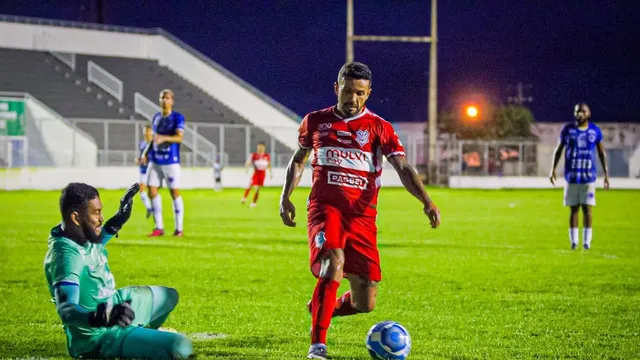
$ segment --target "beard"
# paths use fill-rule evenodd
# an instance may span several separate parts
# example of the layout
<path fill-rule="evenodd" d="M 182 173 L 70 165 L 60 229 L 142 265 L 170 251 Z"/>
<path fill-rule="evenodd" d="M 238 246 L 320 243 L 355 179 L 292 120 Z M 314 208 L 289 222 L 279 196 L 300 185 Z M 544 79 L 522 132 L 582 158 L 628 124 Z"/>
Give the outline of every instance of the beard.
<path fill-rule="evenodd" d="M 357 105 L 352 104 L 346 105 L 345 103 L 340 109 L 341 112 L 348 117 L 350 117 L 354 116 L 358 114 L 362 111 L 362 108 L 358 108 Z"/>
<path fill-rule="evenodd" d="M 99 243 L 101 238 L 100 234 L 96 234 L 96 230 L 88 221 L 84 220 L 83 220 L 80 225 L 82 232 L 84 236 L 87 240 L 88 241 L 92 243 Z"/>

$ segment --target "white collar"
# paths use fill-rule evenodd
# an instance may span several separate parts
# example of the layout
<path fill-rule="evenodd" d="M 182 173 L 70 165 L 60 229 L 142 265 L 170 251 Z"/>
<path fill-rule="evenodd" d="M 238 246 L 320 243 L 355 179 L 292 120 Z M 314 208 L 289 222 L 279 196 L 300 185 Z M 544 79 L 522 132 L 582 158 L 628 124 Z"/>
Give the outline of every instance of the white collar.
<path fill-rule="evenodd" d="M 358 114 L 348 118 L 343 118 L 336 110 L 336 106 L 334 106 L 332 110 L 333 114 L 337 117 L 342 120 L 346 123 L 350 121 L 355 120 L 363 116 L 369 112 L 367 108 L 365 107 L 364 107 L 362 112 Z"/>

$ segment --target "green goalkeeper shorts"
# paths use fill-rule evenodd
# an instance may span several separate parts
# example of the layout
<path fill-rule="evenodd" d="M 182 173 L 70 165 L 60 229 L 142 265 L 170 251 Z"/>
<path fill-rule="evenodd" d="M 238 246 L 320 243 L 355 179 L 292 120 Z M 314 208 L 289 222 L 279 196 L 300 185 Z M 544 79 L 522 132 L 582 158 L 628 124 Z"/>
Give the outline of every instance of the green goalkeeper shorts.
<path fill-rule="evenodd" d="M 99 344 L 98 348 L 93 351 L 89 354 L 85 354 L 83 357 L 87 358 L 104 357 L 105 354 L 119 354 L 122 350 L 124 339 L 135 329 L 148 326 L 152 316 L 153 304 L 154 303 L 153 292 L 149 286 L 133 286 L 124 288 L 118 289 L 114 301 L 114 305 L 128 301 L 135 314 L 135 317 L 130 326 L 123 328 L 119 326 L 115 326 L 108 328 L 104 328 L 104 331 L 98 337 L 97 343 Z"/>

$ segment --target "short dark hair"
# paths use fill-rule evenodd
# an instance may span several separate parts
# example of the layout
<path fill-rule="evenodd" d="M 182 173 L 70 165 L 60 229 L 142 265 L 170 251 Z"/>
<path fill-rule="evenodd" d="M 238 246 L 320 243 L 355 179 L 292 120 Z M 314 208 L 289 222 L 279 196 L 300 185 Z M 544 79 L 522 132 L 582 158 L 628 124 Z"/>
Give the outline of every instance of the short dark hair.
<path fill-rule="evenodd" d="M 148 123 L 143 127 L 146 129 L 152 129 L 152 125 Z"/>
<path fill-rule="evenodd" d="M 98 190 L 92 186 L 84 183 L 70 183 L 61 191 L 60 202 L 60 210 L 63 218 L 68 218 L 72 212 L 85 210 L 89 201 L 94 199 L 99 196 Z"/>
<path fill-rule="evenodd" d="M 266 146 L 266 143 L 263 141 L 261 141 L 257 144 L 260 145 Z"/>
<path fill-rule="evenodd" d="M 372 73 L 367 65 L 359 62 L 351 62 L 343 65 L 339 72 L 338 77 L 338 81 L 344 78 L 361 79 L 372 81 Z"/>

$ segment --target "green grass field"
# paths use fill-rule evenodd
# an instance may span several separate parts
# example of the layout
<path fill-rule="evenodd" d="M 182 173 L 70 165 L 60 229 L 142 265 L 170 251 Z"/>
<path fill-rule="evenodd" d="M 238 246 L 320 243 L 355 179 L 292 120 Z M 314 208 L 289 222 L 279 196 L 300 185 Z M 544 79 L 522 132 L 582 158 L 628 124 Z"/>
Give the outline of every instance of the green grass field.
<path fill-rule="evenodd" d="M 593 250 L 569 250 L 567 218 L 569 211 L 561 206 L 562 191 L 506 191 L 430 190 L 432 196 L 442 211 L 442 228 L 431 230 L 418 202 L 401 189 L 383 189 L 380 196 L 379 237 L 383 274 L 375 312 L 335 320 L 329 332 L 329 351 L 332 359 L 368 359 L 363 340 L 371 325 L 389 319 L 402 323 L 412 335 L 413 347 L 410 359 L 640 359 L 640 191 L 599 191 L 595 213 Z M 197 358 L 240 359 L 302 359 L 308 350 L 310 319 L 305 306 L 316 282 L 308 270 L 308 251 L 303 210 L 308 189 L 298 189 L 294 200 L 300 211 L 298 229 L 283 227 L 278 216 L 278 189 L 264 189 L 257 209 L 239 205 L 241 191 L 229 189 L 219 193 L 208 191 L 185 191 L 185 238 L 145 238 L 153 223 L 144 219 L 141 203 L 137 201 L 131 221 L 108 246 L 111 268 L 119 287 L 131 285 L 167 285 L 179 289 L 180 303 L 165 325 L 192 336 Z M 64 334 L 47 289 L 43 267 L 49 229 L 59 221 L 57 192 L 0 192 L 0 357 L 67 357 Z M 103 191 L 106 218 L 115 211 L 121 192 Z M 173 231 L 170 197 L 163 192 L 166 229 Z"/>

